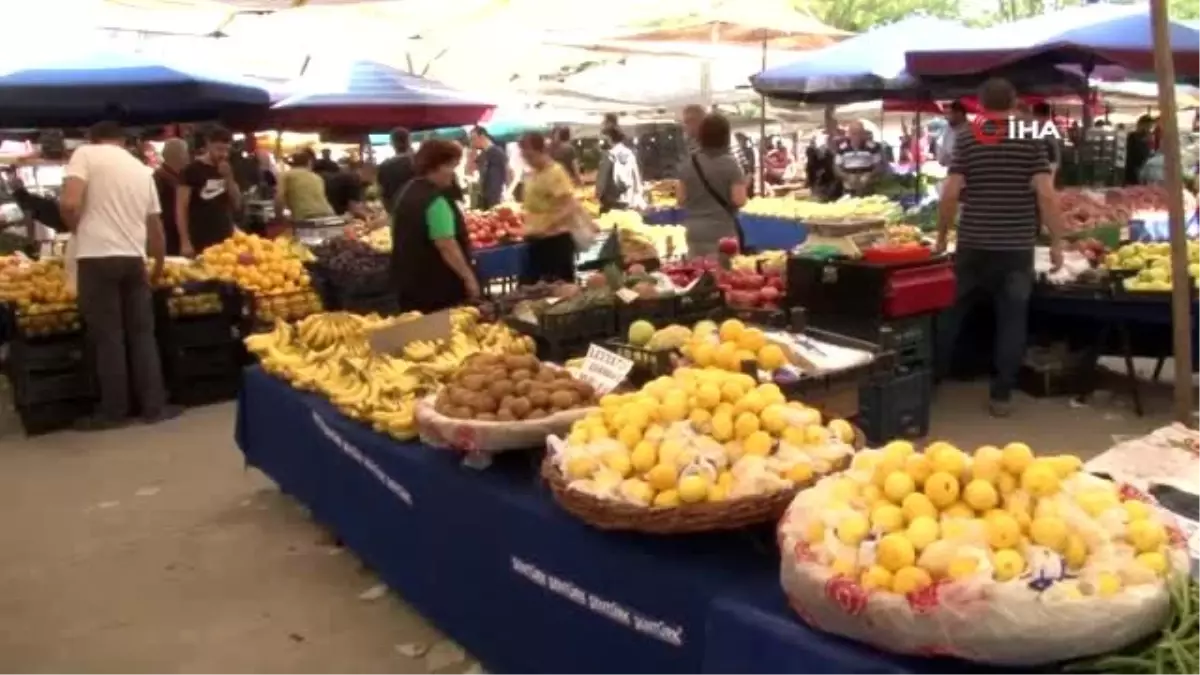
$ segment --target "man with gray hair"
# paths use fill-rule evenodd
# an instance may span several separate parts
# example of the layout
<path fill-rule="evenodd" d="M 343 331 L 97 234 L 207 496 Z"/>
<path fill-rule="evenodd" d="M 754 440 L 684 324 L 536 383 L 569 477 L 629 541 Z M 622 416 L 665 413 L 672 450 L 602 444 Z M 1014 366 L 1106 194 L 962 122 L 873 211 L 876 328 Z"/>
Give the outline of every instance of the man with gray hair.
<path fill-rule="evenodd" d="M 187 142 L 180 138 L 171 138 L 165 142 L 162 153 L 163 164 L 154 172 L 154 180 L 162 211 L 162 217 L 166 247 L 166 255 L 177 256 L 181 255 L 179 234 L 176 220 L 175 209 L 177 189 L 181 181 L 181 173 L 190 160 L 190 152 Z"/>
<path fill-rule="evenodd" d="M 705 107 L 698 104 L 690 104 L 683 109 L 681 119 L 687 145 L 686 156 L 683 158 L 684 162 L 690 162 L 690 155 L 696 152 L 700 149 L 698 134 L 701 123 L 708 113 Z M 746 163 L 746 157 L 741 147 L 731 135 L 730 148 L 730 153 L 739 166 L 744 167 Z"/>

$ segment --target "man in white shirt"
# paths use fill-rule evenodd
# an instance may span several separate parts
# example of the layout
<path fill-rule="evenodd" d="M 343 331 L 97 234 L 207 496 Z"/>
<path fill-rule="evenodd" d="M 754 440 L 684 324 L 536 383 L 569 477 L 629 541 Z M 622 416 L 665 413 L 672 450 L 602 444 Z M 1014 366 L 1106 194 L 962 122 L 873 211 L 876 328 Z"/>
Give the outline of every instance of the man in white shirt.
<path fill-rule="evenodd" d="M 145 264 L 147 249 L 154 262 L 154 278 L 162 273 L 165 245 L 160 206 L 151 170 L 124 148 L 124 131 L 114 122 L 100 122 L 89 131 L 90 143 L 75 150 L 67 167 L 60 201 L 64 221 L 76 240 L 78 301 L 96 366 L 101 398 L 96 415 L 80 424 L 85 429 L 110 429 L 124 424 L 129 412 L 129 362 L 143 418 L 150 423 L 178 416 L 180 409 L 167 405 L 155 335 L 151 291 Z"/>

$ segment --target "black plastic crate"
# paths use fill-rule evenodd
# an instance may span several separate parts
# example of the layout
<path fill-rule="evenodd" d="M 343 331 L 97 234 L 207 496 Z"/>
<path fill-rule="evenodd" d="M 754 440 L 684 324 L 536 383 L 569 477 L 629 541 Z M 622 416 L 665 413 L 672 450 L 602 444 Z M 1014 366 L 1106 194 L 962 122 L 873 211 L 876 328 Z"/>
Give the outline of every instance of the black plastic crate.
<path fill-rule="evenodd" d="M 336 303 L 340 310 L 358 314 L 368 314 L 375 313 L 386 316 L 390 316 L 400 313 L 397 295 L 393 290 L 389 289 L 382 292 L 365 294 L 355 293 L 339 293 Z"/>
<path fill-rule="evenodd" d="M 725 309 L 725 301 L 722 291 L 714 285 L 706 285 L 704 281 L 699 281 L 690 293 L 677 295 L 675 299 L 675 321 L 683 325 L 693 325 L 697 322 L 708 319 L 712 319 Z"/>
<path fill-rule="evenodd" d="M 860 405 L 858 424 L 872 445 L 900 438 L 913 439 L 925 437 L 929 432 L 932 401 L 932 371 L 925 369 L 862 387 L 859 397 Z"/>
<path fill-rule="evenodd" d="M 152 296 L 156 320 L 161 321 L 179 319 L 200 318 L 221 315 L 232 321 L 242 314 L 243 294 L 234 284 L 216 280 L 207 281 L 191 281 L 177 287 L 155 289 Z"/>
<path fill-rule="evenodd" d="M 536 324 L 523 321 L 510 316 L 504 320 L 512 328 L 523 334 L 545 340 L 550 343 L 566 344 L 577 342 L 591 342 L 613 337 L 616 333 L 616 315 L 613 305 L 599 305 L 562 313 L 543 313 Z"/>
<path fill-rule="evenodd" d="M 736 318 L 744 323 L 768 328 L 785 329 L 790 326 L 789 313 L 784 309 L 741 308 L 727 305 L 722 314 L 723 318 Z"/>
<path fill-rule="evenodd" d="M 17 405 L 36 405 L 67 401 L 84 397 L 94 397 L 96 389 L 95 379 L 92 370 L 81 363 L 75 367 L 59 371 L 47 371 L 21 372 L 17 370 L 10 372 L 10 381 L 13 387 L 14 401 Z"/>
<path fill-rule="evenodd" d="M 241 364 L 239 356 L 238 342 L 228 341 L 223 345 L 169 349 L 163 351 L 161 355 L 163 372 L 168 380 L 187 380 L 220 377 L 236 377 L 240 371 Z"/>
<path fill-rule="evenodd" d="M 162 350 L 185 348 L 196 348 L 225 345 L 240 338 L 239 325 L 229 317 L 222 315 L 209 315 L 170 319 L 161 322 L 157 328 L 157 336 Z"/>
<path fill-rule="evenodd" d="M 27 435 L 32 436 L 44 434 L 71 428 L 77 421 L 90 415 L 94 411 L 95 401 L 88 399 L 71 400 L 29 405 L 20 405 L 16 407 L 19 419 Z"/>
<path fill-rule="evenodd" d="M 627 337 L 630 326 L 637 321 L 646 320 L 657 328 L 662 328 L 675 323 L 675 314 L 676 298 L 671 296 L 649 299 L 639 298 L 627 303 L 617 298 L 615 310 L 616 318 L 616 336 Z"/>
<path fill-rule="evenodd" d="M 37 339 L 18 337 L 14 338 L 9 347 L 8 366 L 10 373 L 30 373 L 48 371 L 57 372 L 80 366 L 85 362 L 87 351 L 86 344 L 82 333 L 76 334 L 60 335 Z"/>
<path fill-rule="evenodd" d="M 666 350 L 650 350 L 635 346 L 619 340 L 606 340 L 599 345 L 633 362 L 633 367 L 628 378 L 633 383 L 639 385 L 659 377 L 671 375 L 676 367 L 676 363 L 680 356 L 679 350 L 672 349 Z"/>
<path fill-rule="evenodd" d="M 935 340 L 934 316 L 926 315 L 889 321 L 884 323 L 880 329 L 879 344 L 893 353 L 898 374 L 919 369 L 929 369 L 933 367 Z"/>
<path fill-rule="evenodd" d="M 207 405 L 232 400 L 237 398 L 241 383 L 240 370 L 231 376 L 211 377 L 168 381 L 168 394 L 172 403 L 185 406 L 196 406 Z"/>

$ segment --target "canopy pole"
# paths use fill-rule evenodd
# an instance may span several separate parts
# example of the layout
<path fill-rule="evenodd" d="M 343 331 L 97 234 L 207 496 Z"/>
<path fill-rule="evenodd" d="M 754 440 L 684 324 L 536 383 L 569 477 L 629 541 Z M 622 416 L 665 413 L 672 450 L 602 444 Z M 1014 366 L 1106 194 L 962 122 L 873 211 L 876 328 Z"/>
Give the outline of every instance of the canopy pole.
<path fill-rule="evenodd" d="M 765 94 L 760 94 L 760 133 L 758 145 L 758 159 L 757 164 L 758 172 L 758 196 L 766 196 L 765 169 L 765 159 L 767 152 L 767 136 L 766 132 L 767 122 L 767 98 Z M 761 72 L 767 70 L 768 45 L 767 34 L 765 30 L 760 30 L 761 40 Z"/>
<path fill-rule="evenodd" d="M 1150 9 L 1162 131 L 1161 150 L 1163 154 L 1171 249 L 1171 266 L 1173 283 L 1171 308 L 1172 312 L 1174 362 L 1174 394 L 1175 420 L 1187 424 L 1194 423 L 1196 412 L 1192 397 L 1190 290 L 1191 282 L 1187 272 L 1187 242 L 1182 195 L 1181 155 L 1175 91 L 1175 73 L 1170 44 L 1168 11 L 1165 0 L 1150 0 Z"/>

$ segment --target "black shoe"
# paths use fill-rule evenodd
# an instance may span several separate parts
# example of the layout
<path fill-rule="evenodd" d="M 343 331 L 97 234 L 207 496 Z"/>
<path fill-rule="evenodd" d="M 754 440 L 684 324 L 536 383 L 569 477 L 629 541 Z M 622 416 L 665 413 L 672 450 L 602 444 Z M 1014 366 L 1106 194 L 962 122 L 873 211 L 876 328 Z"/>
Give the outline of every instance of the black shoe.
<path fill-rule="evenodd" d="M 121 428 L 128 425 L 128 421 L 124 419 L 115 419 L 99 415 L 91 415 L 78 420 L 73 424 L 73 428 L 78 431 L 103 431 Z"/>
<path fill-rule="evenodd" d="M 1012 415 L 1013 408 L 1011 400 L 996 400 L 994 399 L 989 401 L 989 412 L 993 417 L 1000 418 L 1006 418 Z"/>
<path fill-rule="evenodd" d="M 156 424 L 174 419 L 182 415 L 184 411 L 184 407 L 173 405 L 165 405 L 157 414 L 149 415 L 143 417 L 143 421 L 147 424 Z"/>

